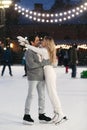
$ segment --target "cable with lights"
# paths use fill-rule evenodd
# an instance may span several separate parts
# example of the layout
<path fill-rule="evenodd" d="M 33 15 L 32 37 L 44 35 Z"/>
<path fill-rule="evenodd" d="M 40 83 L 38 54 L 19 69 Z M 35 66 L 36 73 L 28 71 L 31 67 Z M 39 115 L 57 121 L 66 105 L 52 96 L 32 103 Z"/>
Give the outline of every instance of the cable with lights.
<path fill-rule="evenodd" d="M 86 2 L 82 4 L 81 5 L 76 7 L 72 9 L 70 9 L 66 11 L 57 13 L 53 13 L 43 12 L 43 13 L 27 9 L 23 8 L 17 4 L 15 4 L 15 10 L 19 12 L 17 13 L 22 13 L 20 14 L 27 18 L 29 18 L 29 19 L 37 22 L 48 23 L 61 23 L 65 21 L 69 20 L 76 17 L 80 15 L 86 11 L 87 11 L 87 2 Z"/>

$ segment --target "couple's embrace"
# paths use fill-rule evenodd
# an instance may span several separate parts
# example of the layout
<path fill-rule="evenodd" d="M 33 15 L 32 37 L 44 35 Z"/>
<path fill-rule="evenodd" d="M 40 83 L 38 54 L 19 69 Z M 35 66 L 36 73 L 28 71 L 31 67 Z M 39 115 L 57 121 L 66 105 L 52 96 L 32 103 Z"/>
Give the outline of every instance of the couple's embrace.
<path fill-rule="evenodd" d="M 38 35 L 31 35 L 33 36 L 29 37 L 29 44 L 25 44 L 27 43 L 27 41 L 22 39 L 21 36 L 19 36 L 17 37 L 19 42 L 21 43 L 19 44 L 28 48 L 25 54 L 26 63 L 27 73 L 28 82 L 29 84 L 28 93 L 25 104 L 25 110 L 24 114 L 23 121 L 28 124 L 33 124 L 34 122 L 30 115 L 30 109 L 32 100 L 34 93 L 34 89 L 37 89 L 38 97 L 38 118 L 40 122 L 54 122 L 55 124 L 59 123 L 64 120 L 67 120 L 67 118 L 63 113 L 61 106 L 61 104 L 59 98 L 57 94 L 56 85 L 56 75 L 53 66 L 55 65 L 56 61 L 56 51 L 55 44 L 53 38 L 48 36 L 44 37 L 42 41 L 40 42 Z M 54 115 L 52 118 L 48 117 L 44 114 L 45 106 L 45 83 L 46 85 L 49 97 L 53 107 Z"/>

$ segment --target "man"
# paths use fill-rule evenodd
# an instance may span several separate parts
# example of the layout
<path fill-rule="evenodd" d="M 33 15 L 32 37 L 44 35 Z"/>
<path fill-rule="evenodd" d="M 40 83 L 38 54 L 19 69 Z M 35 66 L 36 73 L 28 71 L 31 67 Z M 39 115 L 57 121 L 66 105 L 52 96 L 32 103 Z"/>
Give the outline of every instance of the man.
<path fill-rule="evenodd" d="M 11 67 L 12 57 L 11 50 L 9 45 L 8 44 L 5 51 L 4 49 L 3 56 L 3 66 L 1 76 L 3 76 L 6 66 L 8 66 L 9 70 L 10 77 L 11 75 L 12 77 L 12 72 Z"/>
<path fill-rule="evenodd" d="M 29 124 L 33 124 L 34 122 L 34 121 L 31 117 L 29 113 L 30 111 L 31 104 L 34 90 L 36 87 L 38 94 L 38 117 L 40 122 L 44 121 L 48 122 L 52 120 L 50 119 L 52 118 L 45 116 L 44 112 L 45 104 L 45 91 L 44 76 L 43 66 L 41 62 L 40 63 L 38 55 L 34 52 L 28 49 L 25 54 L 26 65 L 27 71 L 27 76 L 29 84 L 28 93 L 25 104 L 25 113 L 23 118 L 24 122 L 25 123 Z M 39 45 L 39 37 L 36 35 L 34 35 L 29 38 L 29 43 L 33 46 L 38 47 Z"/>
<path fill-rule="evenodd" d="M 77 45 L 76 44 L 72 45 L 72 48 L 70 50 L 70 66 L 72 70 L 71 77 L 74 78 L 76 77 L 76 66 L 78 63 L 77 49 Z"/>

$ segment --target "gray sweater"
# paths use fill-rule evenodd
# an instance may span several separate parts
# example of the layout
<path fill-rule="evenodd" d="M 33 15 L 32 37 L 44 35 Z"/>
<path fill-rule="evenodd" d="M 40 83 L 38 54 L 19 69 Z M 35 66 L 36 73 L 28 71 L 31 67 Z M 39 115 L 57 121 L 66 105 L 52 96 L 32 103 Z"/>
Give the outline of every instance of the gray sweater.
<path fill-rule="evenodd" d="M 46 65 L 51 63 L 47 60 L 43 60 L 42 62 L 39 62 L 39 59 L 37 53 L 36 53 L 33 51 L 28 49 L 25 54 L 26 65 L 27 69 L 27 74 L 28 80 L 30 80 L 43 81 L 44 79 L 44 73 L 43 66 Z"/>

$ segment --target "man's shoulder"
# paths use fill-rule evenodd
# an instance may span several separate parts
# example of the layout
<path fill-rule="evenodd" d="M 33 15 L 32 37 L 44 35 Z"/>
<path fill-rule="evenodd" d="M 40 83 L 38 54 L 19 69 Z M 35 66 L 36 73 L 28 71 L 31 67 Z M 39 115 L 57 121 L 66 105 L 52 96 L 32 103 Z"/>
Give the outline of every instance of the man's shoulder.
<path fill-rule="evenodd" d="M 26 54 L 30 54 L 34 53 L 32 50 L 28 49 L 27 51 L 26 49 L 25 56 Z"/>
<path fill-rule="evenodd" d="M 32 58 L 32 56 L 36 57 L 37 56 L 35 52 L 29 49 L 25 52 L 25 57 L 27 57 L 31 56 Z"/>
<path fill-rule="evenodd" d="M 35 53 L 33 50 L 29 49 L 27 49 L 25 53 Z"/>

